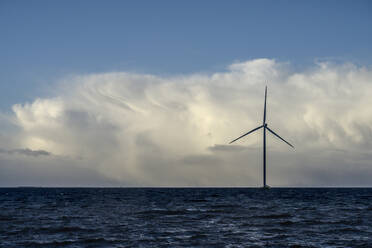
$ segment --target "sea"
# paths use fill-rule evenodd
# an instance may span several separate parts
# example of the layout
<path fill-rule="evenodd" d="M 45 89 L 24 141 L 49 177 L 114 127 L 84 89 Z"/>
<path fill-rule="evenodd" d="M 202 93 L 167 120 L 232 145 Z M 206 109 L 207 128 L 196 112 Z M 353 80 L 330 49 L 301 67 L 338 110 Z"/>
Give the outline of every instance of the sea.
<path fill-rule="evenodd" d="M 368 247 L 372 247 L 372 188 L 272 188 L 267 190 L 255 188 L 0 188 L 0 247 L 156 247 Z"/>

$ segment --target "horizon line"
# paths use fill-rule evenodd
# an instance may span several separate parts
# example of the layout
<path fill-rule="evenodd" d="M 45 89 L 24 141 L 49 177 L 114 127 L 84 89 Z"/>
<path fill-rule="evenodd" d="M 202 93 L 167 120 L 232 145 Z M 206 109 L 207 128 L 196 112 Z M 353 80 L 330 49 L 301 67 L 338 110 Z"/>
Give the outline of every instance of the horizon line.
<path fill-rule="evenodd" d="M 0 186 L 0 189 L 11 188 L 129 188 L 181 188 L 239 188 L 260 189 L 263 187 L 259 186 Z M 368 186 L 270 186 L 271 189 L 276 188 L 372 188 L 372 185 Z"/>

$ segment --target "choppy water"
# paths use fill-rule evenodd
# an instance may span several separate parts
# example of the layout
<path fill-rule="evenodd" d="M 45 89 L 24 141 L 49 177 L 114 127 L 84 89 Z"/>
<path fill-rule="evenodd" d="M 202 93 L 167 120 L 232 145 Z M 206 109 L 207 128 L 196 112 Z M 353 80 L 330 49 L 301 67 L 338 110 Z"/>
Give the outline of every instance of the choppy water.
<path fill-rule="evenodd" d="M 264 247 L 372 247 L 372 189 L 298 189 L 286 188 L 265 190 L 244 188 L 92 188 L 1 188 L 0 193 L 0 247 L 7 247 Z"/>

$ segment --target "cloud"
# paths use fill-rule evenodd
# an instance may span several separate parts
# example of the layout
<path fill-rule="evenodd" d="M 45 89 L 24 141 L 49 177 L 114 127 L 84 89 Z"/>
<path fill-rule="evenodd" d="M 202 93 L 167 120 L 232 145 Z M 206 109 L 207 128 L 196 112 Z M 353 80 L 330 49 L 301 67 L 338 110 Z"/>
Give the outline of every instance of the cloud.
<path fill-rule="evenodd" d="M 116 72 L 78 76 L 64 80 L 54 97 L 38 99 L 30 103 L 17 104 L 13 106 L 13 114 L 7 117 L 14 127 L 11 135 L 2 134 L 4 142 L 0 144 L 3 150 L 23 149 L 10 156 L 0 152 L 0 156 L 9 156 L 2 163 L 15 164 L 20 160 L 27 165 L 19 156 L 23 154 L 36 155 L 43 151 L 47 154 L 70 158 L 69 171 L 73 174 L 74 168 L 80 171 L 89 170 L 98 183 L 112 183 L 121 185 L 166 186 L 255 186 L 261 184 L 261 156 L 262 132 L 258 131 L 237 142 L 236 146 L 226 144 L 233 139 L 259 125 L 262 121 L 264 86 L 268 83 L 268 121 L 270 128 L 297 147 L 294 151 L 275 137 L 268 134 L 268 184 L 281 186 L 294 185 L 308 186 L 317 185 L 372 185 L 365 175 L 372 176 L 372 168 L 370 163 L 372 143 L 372 100 L 372 69 L 365 67 L 358 67 L 352 64 L 341 64 L 320 63 L 301 71 L 293 71 L 290 64 L 268 59 L 258 59 L 230 65 L 226 72 L 170 76 L 161 76 Z M 51 173 L 68 165 L 47 155 Z M 45 160 L 47 156 L 36 156 L 37 161 Z"/>
<path fill-rule="evenodd" d="M 238 152 L 247 150 L 248 147 L 243 146 L 239 145 L 221 145 L 215 144 L 214 146 L 208 147 L 209 150 L 213 152 Z"/>
<path fill-rule="evenodd" d="M 30 156 L 47 156 L 52 155 L 48 152 L 43 150 L 38 150 L 34 151 L 27 148 L 25 149 L 18 149 L 8 150 L 0 149 L 0 153 L 15 154 L 13 153 L 20 154 Z"/>

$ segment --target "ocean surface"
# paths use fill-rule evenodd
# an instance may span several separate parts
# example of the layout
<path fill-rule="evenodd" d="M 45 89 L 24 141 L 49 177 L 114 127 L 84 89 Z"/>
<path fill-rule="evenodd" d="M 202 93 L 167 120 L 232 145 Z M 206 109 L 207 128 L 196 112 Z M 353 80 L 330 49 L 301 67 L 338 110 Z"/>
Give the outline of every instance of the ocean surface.
<path fill-rule="evenodd" d="M 269 190 L 246 188 L 0 188 L 0 247 L 372 247 L 372 188 L 273 188 Z"/>

